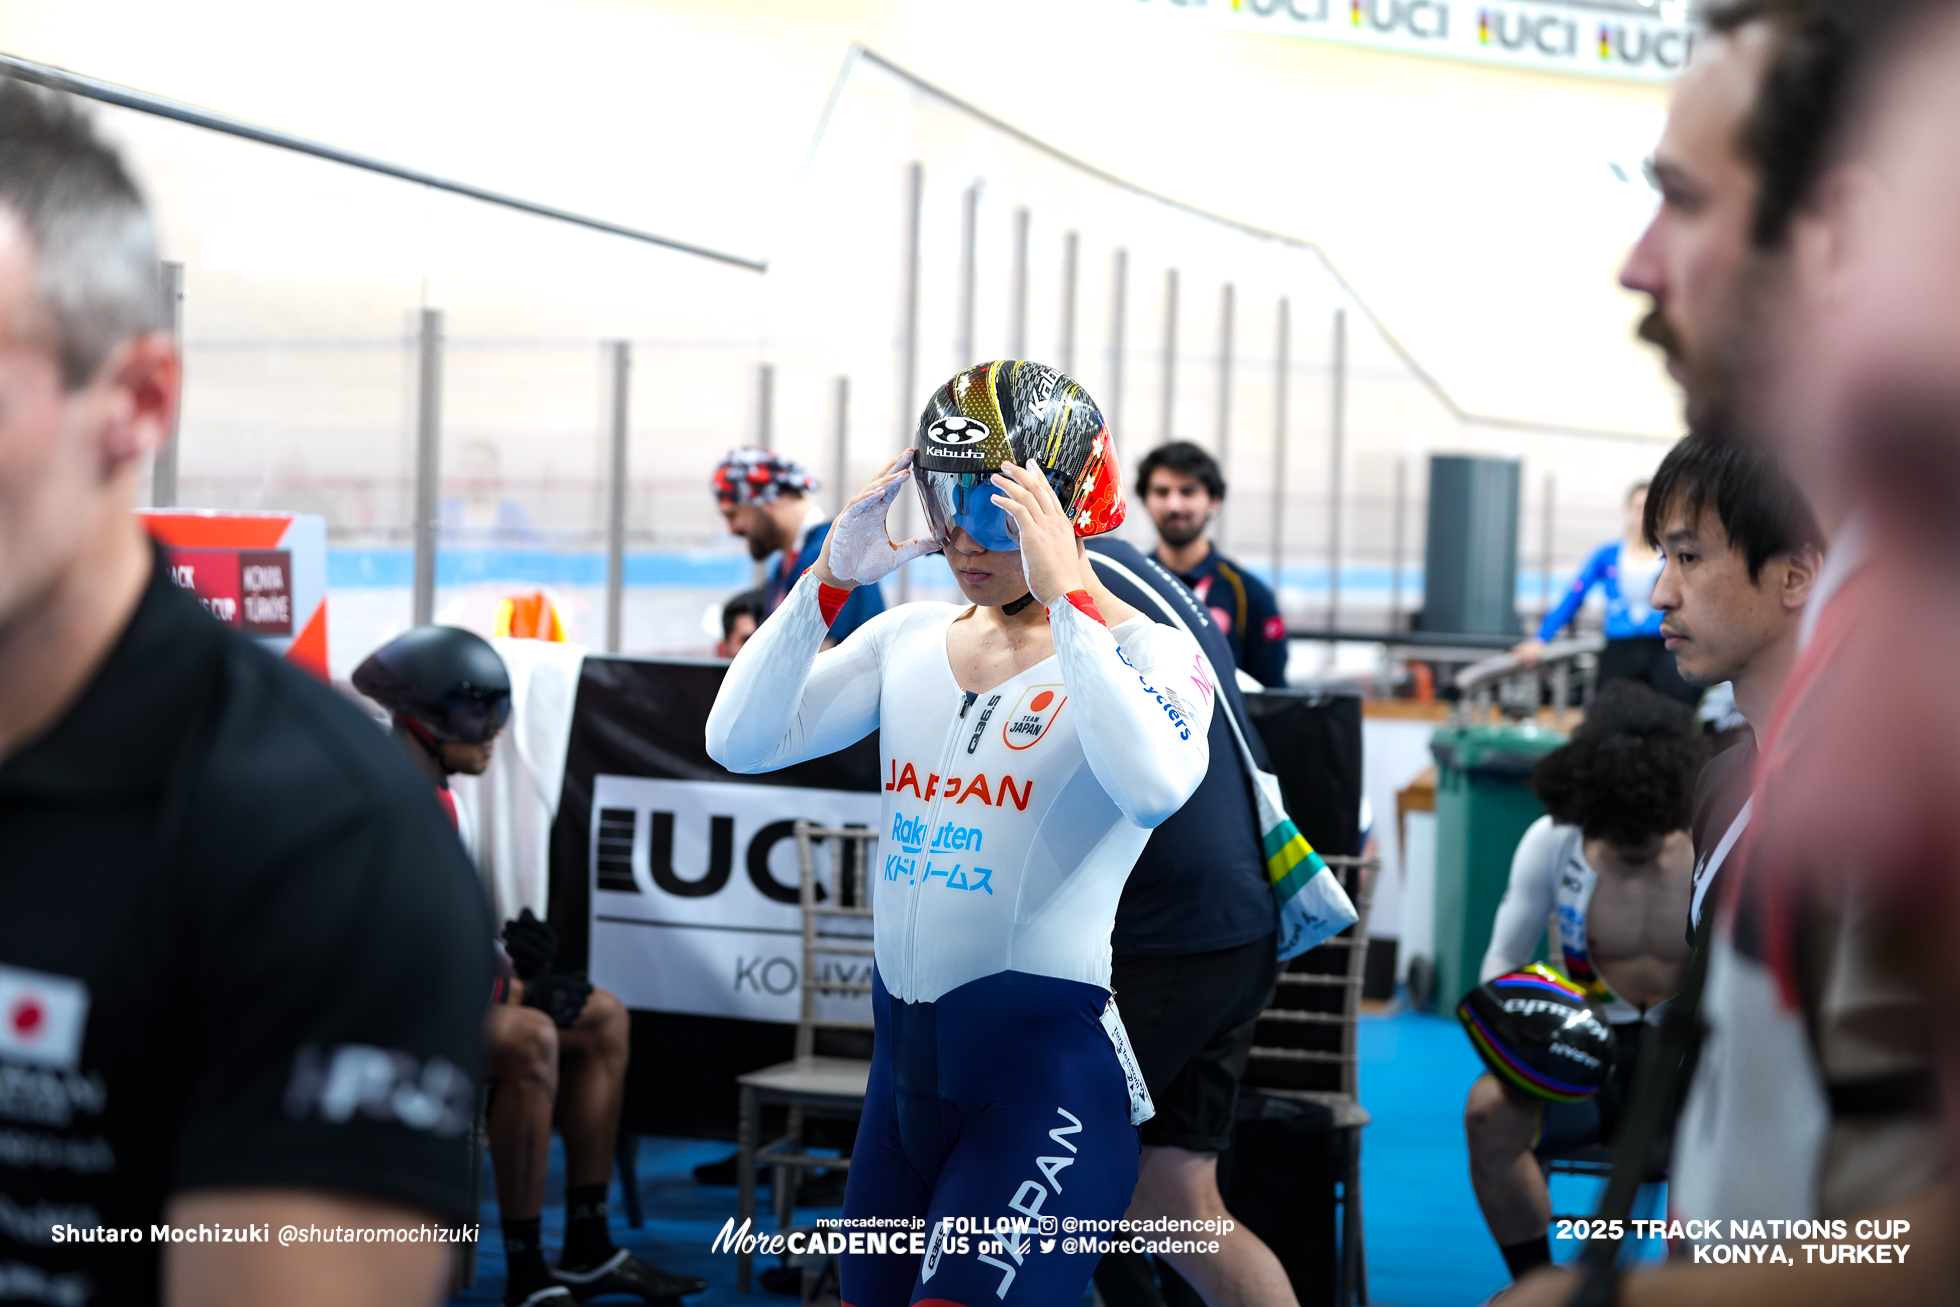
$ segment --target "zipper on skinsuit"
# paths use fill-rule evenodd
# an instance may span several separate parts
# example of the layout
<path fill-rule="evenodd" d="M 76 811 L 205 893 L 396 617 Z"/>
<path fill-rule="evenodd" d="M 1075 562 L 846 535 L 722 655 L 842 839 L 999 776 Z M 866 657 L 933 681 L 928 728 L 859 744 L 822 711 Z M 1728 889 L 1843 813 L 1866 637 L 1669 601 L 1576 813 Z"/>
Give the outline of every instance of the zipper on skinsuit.
<path fill-rule="evenodd" d="M 952 760 L 956 756 L 967 712 L 979 697 L 977 692 L 963 692 L 963 700 L 947 738 L 947 745 L 942 754 L 940 780 L 950 777 Z M 920 902 L 927 888 L 926 876 L 921 875 L 911 905 L 908 932 L 909 955 L 908 960 L 907 991 L 916 993 L 917 922 Z M 934 797 L 930 800 L 926 815 L 926 836 L 929 851 L 932 833 L 938 828 L 937 814 L 945 792 L 935 786 Z M 929 869 L 929 853 L 921 859 Z"/>

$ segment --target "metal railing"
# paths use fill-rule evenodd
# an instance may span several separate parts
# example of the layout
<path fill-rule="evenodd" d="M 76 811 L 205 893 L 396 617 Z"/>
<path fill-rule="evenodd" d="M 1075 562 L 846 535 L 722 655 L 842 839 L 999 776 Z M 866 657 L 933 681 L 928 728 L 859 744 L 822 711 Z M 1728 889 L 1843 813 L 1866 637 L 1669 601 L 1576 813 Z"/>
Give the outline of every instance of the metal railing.
<path fill-rule="evenodd" d="M 1532 664 L 1509 652 L 1476 662 L 1458 672 L 1453 682 L 1460 695 L 1450 717 L 1451 726 L 1460 726 L 1487 719 L 1494 708 L 1513 721 L 1536 716 L 1545 700 L 1545 688 L 1549 682 L 1552 708 L 1561 718 L 1574 704 L 1574 693 L 1581 708 L 1591 702 L 1599 655 L 1607 644 L 1603 636 L 1591 634 L 1546 643 L 1541 656 Z"/>

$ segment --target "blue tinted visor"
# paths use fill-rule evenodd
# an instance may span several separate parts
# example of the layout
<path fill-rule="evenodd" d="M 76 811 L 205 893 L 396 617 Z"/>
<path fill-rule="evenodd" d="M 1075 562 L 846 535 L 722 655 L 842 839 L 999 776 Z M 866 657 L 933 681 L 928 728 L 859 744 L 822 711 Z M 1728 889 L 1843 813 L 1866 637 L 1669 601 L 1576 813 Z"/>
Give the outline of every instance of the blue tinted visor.
<path fill-rule="evenodd" d="M 943 545 L 949 543 L 956 528 L 964 531 L 983 548 L 995 552 L 1016 552 L 1020 548 L 1017 529 L 1010 515 L 992 500 L 1002 492 L 992 484 L 991 473 L 963 473 L 914 470 L 914 475 L 932 535 Z"/>

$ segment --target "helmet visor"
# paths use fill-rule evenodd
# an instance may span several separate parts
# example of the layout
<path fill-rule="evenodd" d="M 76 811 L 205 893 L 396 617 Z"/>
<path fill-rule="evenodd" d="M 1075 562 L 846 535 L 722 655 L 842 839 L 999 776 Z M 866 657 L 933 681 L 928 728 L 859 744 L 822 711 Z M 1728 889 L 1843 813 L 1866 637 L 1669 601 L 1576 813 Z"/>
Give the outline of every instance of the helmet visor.
<path fill-rule="evenodd" d="M 978 545 L 992 552 L 1014 552 L 1020 549 L 1017 529 L 1010 515 L 992 500 L 1001 493 L 992 483 L 990 473 L 914 472 L 930 530 L 942 546 L 949 544 L 956 529 L 965 531 Z"/>
<path fill-rule="evenodd" d="M 445 693 L 431 711 L 421 715 L 438 737 L 448 741 L 482 744 L 494 739 L 508 722 L 513 701 L 506 690 L 481 690 L 464 684 Z"/>

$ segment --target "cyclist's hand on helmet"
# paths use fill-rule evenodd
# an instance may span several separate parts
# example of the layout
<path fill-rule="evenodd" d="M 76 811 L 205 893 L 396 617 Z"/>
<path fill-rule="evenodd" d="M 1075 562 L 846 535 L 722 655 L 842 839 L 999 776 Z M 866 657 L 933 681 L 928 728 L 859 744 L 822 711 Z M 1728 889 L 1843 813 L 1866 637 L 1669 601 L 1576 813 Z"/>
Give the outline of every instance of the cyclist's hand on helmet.
<path fill-rule="evenodd" d="M 993 500 L 1013 518 L 1020 538 L 1024 570 L 1029 589 L 1044 606 L 1074 590 L 1087 588 L 1085 569 L 1071 520 L 1033 458 L 1026 466 L 1004 463 L 992 479 L 1001 492 Z"/>
<path fill-rule="evenodd" d="M 939 550 L 939 542 L 929 535 L 896 544 L 890 539 L 887 522 L 891 505 L 909 480 L 914 451 L 907 449 L 850 502 L 833 523 L 815 568 L 820 582 L 840 588 L 876 583 L 906 562 Z"/>

